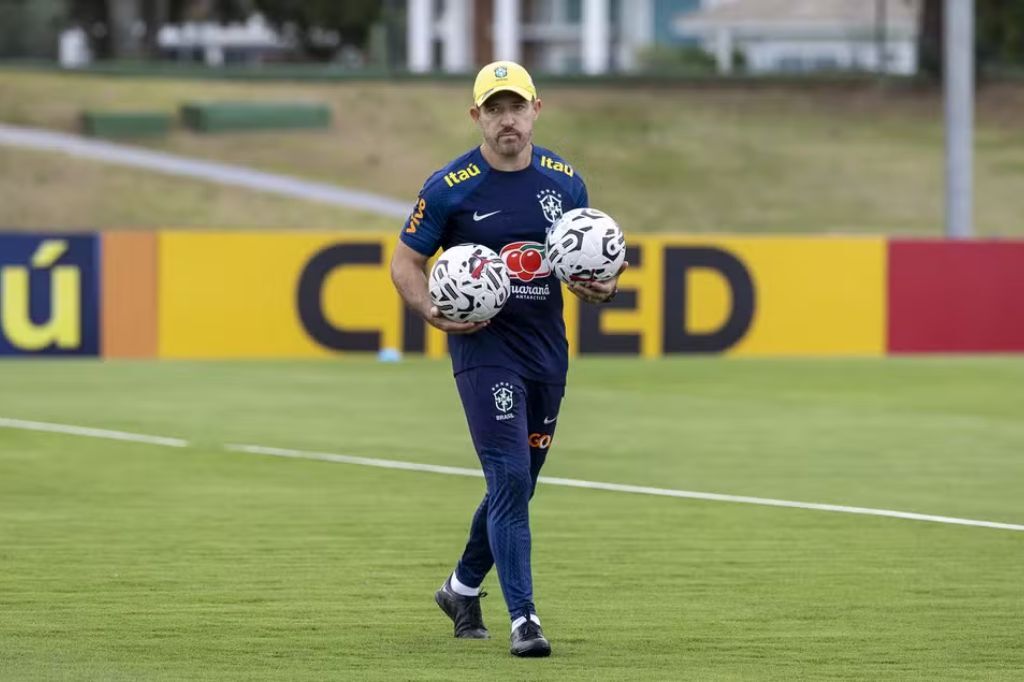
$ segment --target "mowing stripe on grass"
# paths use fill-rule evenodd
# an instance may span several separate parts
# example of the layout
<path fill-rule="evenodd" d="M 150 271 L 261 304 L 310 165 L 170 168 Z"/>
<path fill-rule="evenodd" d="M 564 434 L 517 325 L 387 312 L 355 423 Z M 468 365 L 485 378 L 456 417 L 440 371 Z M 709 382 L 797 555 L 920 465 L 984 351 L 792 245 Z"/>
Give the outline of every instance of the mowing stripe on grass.
<path fill-rule="evenodd" d="M 6 418 L 0 417 L 0 428 L 6 428 L 36 431 L 123 441 L 135 442 L 172 447 L 187 447 L 189 442 L 182 439 L 78 426 Z"/>
<path fill-rule="evenodd" d="M 540 476 L 537 482 L 549 485 L 591 489 L 636 494 L 792 508 L 896 518 L 946 524 L 992 528 L 1001 530 L 1024 531 L 1024 525 L 986 521 L 891 510 L 785 500 L 680 490 L 552 477 Z M 292 458 L 307 459 L 384 468 L 474 477 L 482 477 L 482 472 L 475 469 L 412 463 L 401 461 L 371 458 L 252 445 L 230 444 L 224 447 L 230 451 Z"/>
<path fill-rule="evenodd" d="M 895 518 L 928 522 L 1016 531 L 1024 531 L 1024 525 L 890 510 L 712 493 L 541 476 L 539 482 L 548 485 L 657 496 L 758 505 Z M 227 444 L 222 447 L 231 452 L 299 459 L 313 460 L 373 467 L 479 478 L 484 477 L 480 470 L 474 469 L 310 451 L 242 444 Z M 189 442 L 182 439 L 68 425 L 6 418 L 0 417 L 0 427 L 133 442 L 172 447 L 187 447 Z"/>

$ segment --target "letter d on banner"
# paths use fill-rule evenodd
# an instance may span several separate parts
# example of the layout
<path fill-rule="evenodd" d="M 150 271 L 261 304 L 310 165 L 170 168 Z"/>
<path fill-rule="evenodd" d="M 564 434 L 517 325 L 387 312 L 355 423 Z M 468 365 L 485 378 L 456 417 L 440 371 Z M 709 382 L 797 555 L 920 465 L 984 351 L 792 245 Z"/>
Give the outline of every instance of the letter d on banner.
<path fill-rule="evenodd" d="M 749 270 L 735 255 L 721 249 L 712 247 L 666 247 L 664 252 L 663 353 L 706 353 L 723 352 L 737 343 L 747 332 L 752 322 L 755 308 L 755 289 Z M 691 332 L 686 326 L 686 311 L 689 304 L 687 281 L 689 271 L 697 268 L 710 269 L 721 275 L 727 282 L 732 294 L 732 307 L 724 323 L 716 330 L 704 333 Z"/>

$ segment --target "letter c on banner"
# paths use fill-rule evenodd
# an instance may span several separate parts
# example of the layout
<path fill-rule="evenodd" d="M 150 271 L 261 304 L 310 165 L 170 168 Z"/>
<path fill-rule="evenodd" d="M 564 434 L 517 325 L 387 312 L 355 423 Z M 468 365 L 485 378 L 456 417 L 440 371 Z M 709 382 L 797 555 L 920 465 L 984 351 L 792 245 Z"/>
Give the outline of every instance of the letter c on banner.
<path fill-rule="evenodd" d="M 328 321 L 324 312 L 322 300 L 323 285 L 327 277 L 334 269 L 348 265 L 380 265 L 382 261 L 382 245 L 374 243 L 340 244 L 329 247 L 315 254 L 308 262 L 300 275 L 297 293 L 297 306 L 300 319 L 306 332 L 321 345 L 338 351 L 377 351 L 380 346 L 380 331 L 349 331 L 334 326 Z"/>

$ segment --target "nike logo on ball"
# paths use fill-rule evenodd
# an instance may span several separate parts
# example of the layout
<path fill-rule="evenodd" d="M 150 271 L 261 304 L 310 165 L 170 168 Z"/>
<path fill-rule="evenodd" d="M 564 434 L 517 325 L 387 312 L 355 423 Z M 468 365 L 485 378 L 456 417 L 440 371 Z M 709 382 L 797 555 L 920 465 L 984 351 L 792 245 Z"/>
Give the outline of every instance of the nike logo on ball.
<path fill-rule="evenodd" d="M 543 421 L 544 421 L 545 426 L 546 425 L 553 423 L 557 420 L 557 415 L 553 418 L 549 418 L 545 417 Z"/>
<path fill-rule="evenodd" d="M 501 210 L 497 210 L 489 213 L 483 214 L 481 215 L 474 211 L 473 217 L 473 221 L 478 222 L 501 212 Z"/>

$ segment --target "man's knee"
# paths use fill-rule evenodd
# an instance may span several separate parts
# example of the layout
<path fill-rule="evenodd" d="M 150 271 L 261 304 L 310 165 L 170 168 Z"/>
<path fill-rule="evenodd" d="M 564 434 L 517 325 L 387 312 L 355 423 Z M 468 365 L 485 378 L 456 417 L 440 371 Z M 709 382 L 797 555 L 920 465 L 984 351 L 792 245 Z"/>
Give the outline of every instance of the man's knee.
<path fill-rule="evenodd" d="M 495 450 L 483 450 L 480 455 L 485 462 L 485 474 L 488 484 L 488 502 L 490 507 L 497 505 L 508 507 L 527 502 L 532 495 L 534 480 L 531 470 L 527 463 L 515 461 L 510 454 Z"/>

